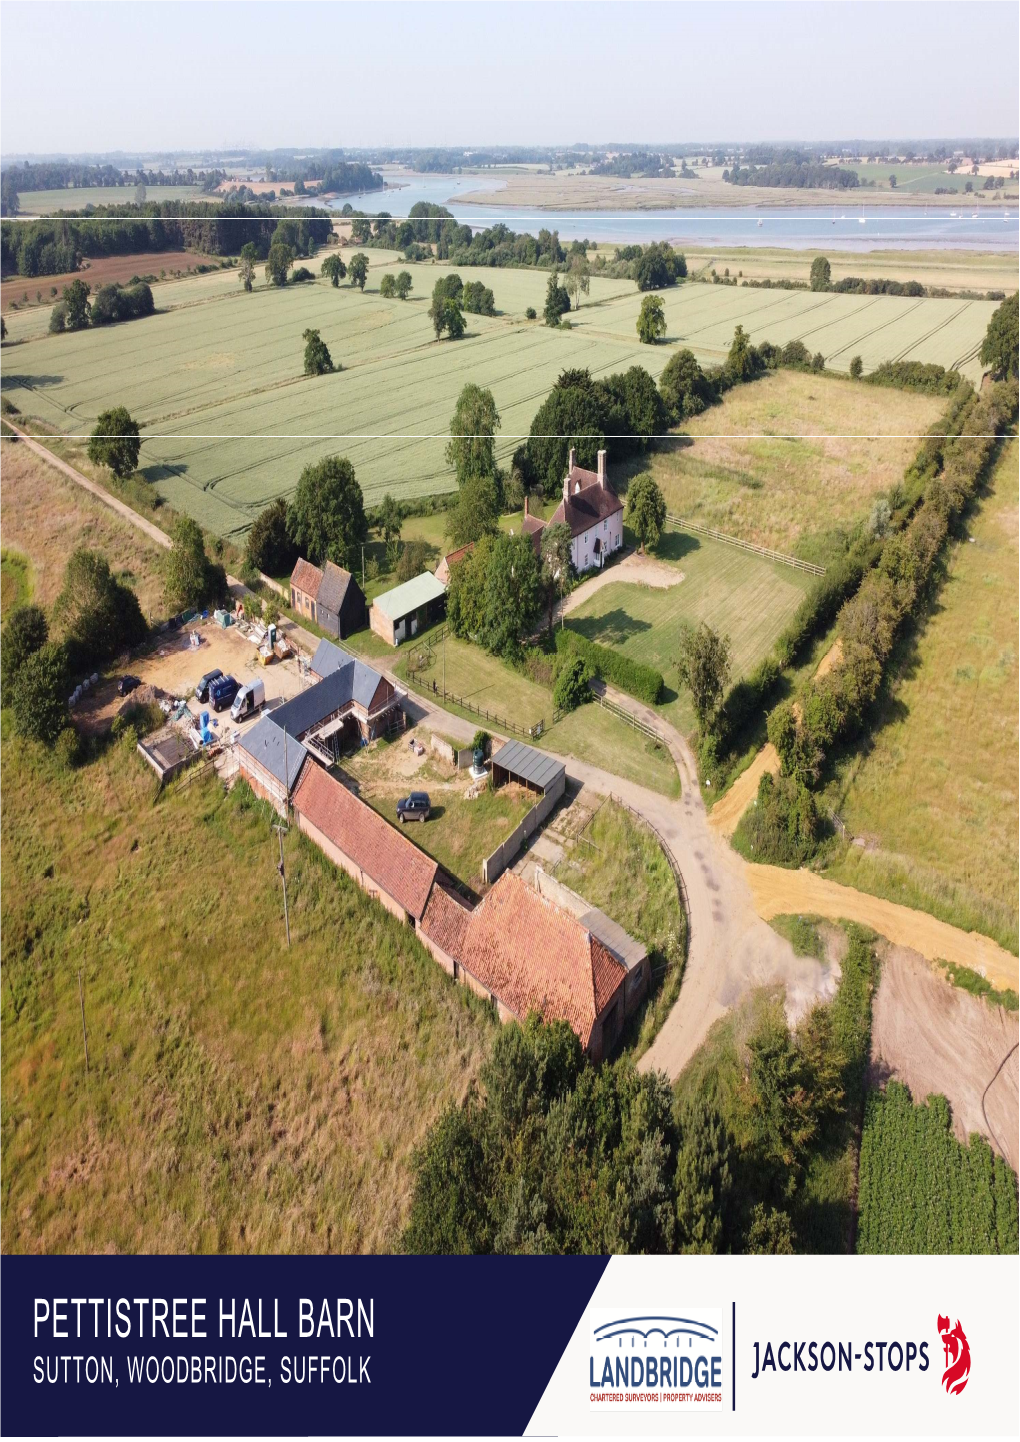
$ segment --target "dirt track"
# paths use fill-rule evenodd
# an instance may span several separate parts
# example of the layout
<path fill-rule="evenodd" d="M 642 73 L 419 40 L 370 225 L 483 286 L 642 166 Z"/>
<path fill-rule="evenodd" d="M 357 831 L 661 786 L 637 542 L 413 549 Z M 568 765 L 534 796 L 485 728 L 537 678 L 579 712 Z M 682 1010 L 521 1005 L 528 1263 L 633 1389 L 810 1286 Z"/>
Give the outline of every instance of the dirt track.
<path fill-rule="evenodd" d="M 557 620 L 563 615 L 568 614 L 586 601 L 604 586 L 616 582 L 645 585 L 657 589 L 668 589 L 683 582 L 685 578 L 684 573 L 676 567 L 648 556 L 632 552 L 617 563 L 611 565 L 584 581 L 557 605 L 554 614 Z"/>
<path fill-rule="evenodd" d="M 761 776 L 767 771 L 777 775 L 781 763 L 773 745 L 769 743 L 763 747 L 749 767 L 739 776 L 730 789 L 716 804 L 708 814 L 709 825 L 719 834 L 728 838 L 732 835 L 743 813 L 755 798 Z"/>
<path fill-rule="evenodd" d="M 904 947 L 880 944 L 881 979 L 873 1004 L 872 1033 L 872 1081 L 879 1085 L 892 1078 L 904 1082 L 918 1104 L 934 1091 L 944 1094 L 951 1104 L 955 1134 L 964 1142 L 973 1131 L 983 1134 L 1015 1170 L 1018 1165 L 1018 1113 L 1018 1055 L 1015 1050 L 999 1071 L 1000 1065 L 1018 1041 L 1018 1015 L 993 1006 L 950 984 L 916 952 Z"/>
<path fill-rule="evenodd" d="M 833 920 L 848 919 L 863 923 L 895 944 L 915 949 L 930 960 L 942 959 L 967 966 L 998 987 L 1018 990 L 1018 958 L 979 933 L 962 931 L 926 914 L 827 880 L 807 870 L 791 870 L 749 863 L 745 868 L 758 913 L 767 920 L 779 914 L 802 913 L 821 915 Z"/>

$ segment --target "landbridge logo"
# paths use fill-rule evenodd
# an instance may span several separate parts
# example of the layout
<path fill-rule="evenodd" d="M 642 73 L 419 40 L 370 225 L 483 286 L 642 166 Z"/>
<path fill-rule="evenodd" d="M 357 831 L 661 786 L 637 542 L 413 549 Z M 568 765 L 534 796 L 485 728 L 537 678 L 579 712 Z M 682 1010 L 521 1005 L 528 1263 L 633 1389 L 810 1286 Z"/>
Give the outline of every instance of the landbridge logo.
<path fill-rule="evenodd" d="M 950 1317 L 939 1315 L 937 1319 L 937 1327 L 944 1349 L 946 1368 L 941 1381 L 949 1395 L 959 1395 L 967 1385 L 971 1368 L 971 1355 L 968 1341 L 959 1320 L 950 1331 Z"/>
<path fill-rule="evenodd" d="M 599 1411 L 722 1410 L 725 1384 L 721 1309 L 679 1307 L 663 1313 L 600 1309 L 593 1310 L 588 1382 L 590 1409 Z"/>

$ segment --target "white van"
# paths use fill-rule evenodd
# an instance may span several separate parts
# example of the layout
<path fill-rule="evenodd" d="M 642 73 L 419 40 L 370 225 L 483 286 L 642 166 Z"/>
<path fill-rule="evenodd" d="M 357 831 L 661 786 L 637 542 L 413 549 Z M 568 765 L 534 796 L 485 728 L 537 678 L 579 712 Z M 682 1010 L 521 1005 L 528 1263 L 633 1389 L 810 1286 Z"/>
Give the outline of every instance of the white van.
<path fill-rule="evenodd" d="M 259 678 L 239 688 L 237 692 L 231 708 L 231 717 L 235 722 L 254 715 L 265 703 L 265 689 L 264 682 Z"/>

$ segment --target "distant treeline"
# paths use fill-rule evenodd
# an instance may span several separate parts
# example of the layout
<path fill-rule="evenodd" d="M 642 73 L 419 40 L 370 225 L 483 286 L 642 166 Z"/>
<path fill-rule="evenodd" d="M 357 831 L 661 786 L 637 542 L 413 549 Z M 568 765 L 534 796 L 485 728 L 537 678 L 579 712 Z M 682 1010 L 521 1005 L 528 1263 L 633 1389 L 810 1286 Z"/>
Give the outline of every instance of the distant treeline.
<path fill-rule="evenodd" d="M 200 202 L 169 201 L 139 205 L 97 207 L 87 219 L 76 216 L 58 216 L 31 222 L 5 222 L 0 229 L 0 271 L 3 275 L 40 276 L 75 271 L 82 259 L 113 255 L 191 249 L 215 255 L 236 255 L 248 241 L 256 245 L 260 258 L 265 258 L 278 231 L 298 255 L 307 255 L 329 240 L 332 230 L 332 219 L 282 207 L 250 206 L 230 202 L 215 206 Z"/>
<path fill-rule="evenodd" d="M 723 171 L 723 180 L 739 186 L 845 189 L 857 188 L 860 182 L 856 171 L 839 166 L 834 166 L 802 160 L 788 160 L 759 165 L 736 166 Z"/>
<path fill-rule="evenodd" d="M 592 174 L 625 178 L 638 177 L 673 177 L 675 173 L 671 156 L 643 151 L 636 151 L 616 155 L 610 159 L 602 160 L 591 167 Z"/>
<path fill-rule="evenodd" d="M 352 217 L 352 241 L 356 244 L 402 250 L 409 260 L 419 260 L 435 254 L 437 258 L 457 264 L 495 267 L 560 265 L 566 260 L 566 253 L 556 232 L 540 229 L 537 236 L 516 233 L 501 223 L 479 232 L 459 223 L 447 208 L 426 202 L 418 202 L 411 207 L 406 220 L 397 221 L 385 214 L 373 217 L 359 215 L 346 205 L 340 215 Z"/>
<path fill-rule="evenodd" d="M 197 172 L 191 168 L 171 171 L 138 169 L 130 173 L 109 164 L 95 165 L 59 163 L 26 164 L 8 167 L 0 174 L 0 199 L 3 215 L 16 215 L 19 210 L 19 195 L 28 192 L 73 188 L 77 189 L 149 186 L 200 186 L 207 191 L 213 191 L 227 173 L 218 169 Z"/>
<path fill-rule="evenodd" d="M 266 180 L 273 183 L 293 182 L 300 187 L 295 193 L 321 193 L 328 192 L 347 193 L 384 188 L 385 181 L 382 175 L 363 162 L 354 162 L 327 155 L 312 156 L 286 165 L 266 166 Z"/>

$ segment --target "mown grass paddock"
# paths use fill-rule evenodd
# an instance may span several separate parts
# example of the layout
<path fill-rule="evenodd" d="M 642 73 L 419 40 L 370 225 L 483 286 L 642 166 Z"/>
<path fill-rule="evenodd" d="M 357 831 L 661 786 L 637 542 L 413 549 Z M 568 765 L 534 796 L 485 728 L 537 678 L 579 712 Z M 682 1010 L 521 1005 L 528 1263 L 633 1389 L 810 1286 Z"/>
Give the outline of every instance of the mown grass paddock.
<path fill-rule="evenodd" d="M 1018 942 L 1017 748 L 1020 725 L 1018 720 L 1017 487 L 1018 444 L 1005 443 L 988 486 L 964 518 L 961 536 L 950 547 L 946 578 L 930 614 L 899 648 L 894 674 L 882 697 L 870 747 L 845 759 L 830 790 L 830 800 L 863 846 L 851 846 L 829 873 L 836 880 L 928 911 L 953 924 L 987 934 L 1015 952 Z"/>
<path fill-rule="evenodd" d="M 492 389 L 503 420 L 497 452 L 505 464 L 561 370 L 581 366 L 600 376 L 641 363 L 657 377 L 676 344 L 689 345 L 705 363 L 723 360 L 738 322 L 757 340 L 802 340 L 839 370 L 860 350 L 867 367 L 897 356 L 964 364 L 969 374 L 994 303 L 782 292 L 686 284 L 664 294 L 669 345 L 642 346 L 634 328 L 641 297 L 632 282 L 593 278 L 590 295 L 561 331 L 524 318 L 527 305 L 540 312 L 548 276 L 544 271 L 458 268 L 465 281 L 478 278 L 493 289 L 499 315 L 469 317 L 466 339 L 436 343 L 427 314 L 432 285 L 444 267 L 412 264 L 414 291 L 406 303 L 378 296 L 380 276 L 405 264 L 394 252 L 370 250 L 366 292 L 317 280 L 280 289 L 259 285 L 246 295 L 229 272 L 164 283 L 158 289 L 156 315 L 126 324 L 57 337 L 41 334 L 45 311 L 15 317 L 3 388 L 27 415 L 35 415 L 67 434 L 90 430 L 98 411 L 122 403 L 144 424 L 143 472 L 164 498 L 219 535 L 238 537 L 270 498 L 292 493 L 303 465 L 328 453 L 346 453 L 355 465 L 368 505 L 387 493 L 411 498 L 452 489 L 444 438 L 457 396 L 467 380 Z M 303 330 L 318 328 L 341 372 L 312 379 L 302 376 Z"/>

